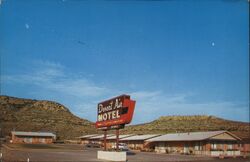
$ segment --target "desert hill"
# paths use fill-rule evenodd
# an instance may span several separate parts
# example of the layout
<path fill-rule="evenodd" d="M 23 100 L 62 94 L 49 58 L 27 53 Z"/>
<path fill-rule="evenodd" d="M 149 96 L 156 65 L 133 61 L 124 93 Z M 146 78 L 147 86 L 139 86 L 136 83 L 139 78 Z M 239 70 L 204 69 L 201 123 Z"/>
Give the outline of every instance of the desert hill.
<path fill-rule="evenodd" d="M 227 120 L 213 116 L 199 115 L 195 115 L 193 116 L 165 116 L 161 117 L 158 119 L 148 123 L 144 124 L 130 126 L 126 127 L 123 131 L 127 133 L 144 134 L 158 134 L 167 133 L 184 132 L 205 131 L 223 130 L 227 130 L 236 134 L 242 137 L 248 137 L 249 139 L 250 130 L 249 123 L 233 121 Z"/>
<path fill-rule="evenodd" d="M 6 96 L 0 96 L 0 136 L 4 136 L 9 135 L 11 130 L 22 131 L 46 131 L 55 132 L 60 139 L 73 139 L 81 135 L 87 134 L 98 133 L 95 128 L 93 123 L 87 120 L 79 118 L 71 113 L 68 108 L 56 102 L 39 100 L 24 99 Z M 218 117 L 202 115 L 196 115 L 194 116 L 164 116 L 151 122 L 143 124 L 127 126 L 121 132 L 121 134 L 158 134 L 178 132 L 208 131 L 219 130 L 227 130 L 237 134 L 238 135 L 245 138 L 249 138 L 250 130 L 249 123 L 226 120 Z M 112 131 L 108 132 L 112 134 Z"/>
<path fill-rule="evenodd" d="M 79 136 L 83 134 L 95 133 L 95 129 L 93 123 L 87 120 L 82 119 L 74 115 L 64 106 L 58 103 L 50 101 L 44 101 L 27 99 L 23 99 L 14 97 L 4 96 L 0 96 L 0 129 L 1 127 L 0 135 L 4 136 L 9 135 L 11 130 L 22 131 L 44 131 L 44 132 L 48 131 L 55 132 L 60 139 L 68 139 L 73 138 Z"/>

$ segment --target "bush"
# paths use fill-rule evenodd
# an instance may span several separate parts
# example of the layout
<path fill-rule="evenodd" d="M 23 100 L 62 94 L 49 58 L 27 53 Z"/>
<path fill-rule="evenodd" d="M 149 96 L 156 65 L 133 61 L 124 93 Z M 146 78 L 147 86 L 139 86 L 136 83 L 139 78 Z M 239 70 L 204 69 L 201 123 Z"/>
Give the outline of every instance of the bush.
<path fill-rule="evenodd" d="M 223 149 L 212 149 L 209 151 L 223 151 Z"/>
<path fill-rule="evenodd" d="M 238 151 L 238 149 L 227 149 L 227 151 Z"/>

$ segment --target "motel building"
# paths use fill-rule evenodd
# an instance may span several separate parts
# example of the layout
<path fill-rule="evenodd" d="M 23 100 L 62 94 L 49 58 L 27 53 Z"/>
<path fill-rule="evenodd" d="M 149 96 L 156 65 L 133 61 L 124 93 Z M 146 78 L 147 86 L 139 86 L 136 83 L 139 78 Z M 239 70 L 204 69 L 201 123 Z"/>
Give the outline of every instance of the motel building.
<path fill-rule="evenodd" d="M 149 144 L 150 142 L 145 141 L 148 140 L 148 139 L 160 136 L 159 134 L 149 134 L 145 135 L 136 135 L 124 138 L 123 137 L 120 141 L 120 143 L 126 143 L 129 148 L 135 150 L 142 151 L 146 150 L 144 151 L 147 151 L 149 147 L 150 148 Z"/>
<path fill-rule="evenodd" d="M 107 141 L 106 145 L 108 149 L 111 149 L 113 146 L 113 149 L 116 145 L 116 136 L 109 136 L 111 137 L 107 137 Z M 123 143 L 122 142 L 121 140 L 125 138 L 133 136 L 134 135 L 130 134 L 128 135 L 119 135 L 119 143 Z"/>
<path fill-rule="evenodd" d="M 12 131 L 11 133 L 11 137 L 12 137 L 10 142 L 16 144 L 49 144 L 53 143 L 56 139 L 56 135 L 52 133 L 48 132 L 26 132 L 16 131 Z"/>
<path fill-rule="evenodd" d="M 248 152 L 249 154 L 250 150 L 250 137 L 244 137 L 242 140 L 240 149 L 241 149 L 242 152 Z"/>
<path fill-rule="evenodd" d="M 102 146 L 103 146 L 104 136 L 105 135 L 97 135 L 99 136 L 95 136 L 88 138 L 89 143 L 93 143 L 98 144 Z M 106 138 L 113 136 L 116 136 L 113 134 L 107 134 Z"/>
<path fill-rule="evenodd" d="M 200 155 L 219 156 L 240 156 L 240 144 L 241 139 L 235 135 L 227 131 L 211 131 L 209 132 L 199 132 L 181 133 L 167 134 L 146 140 L 146 142 L 150 142 L 152 147 L 153 144 L 156 153 L 169 153 L 192 154 Z"/>
<path fill-rule="evenodd" d="M 79 143 L 82 144 L 88 144 L 89 143 L 89 139 L 92 137 L 95 137 L 100 135 L 98 134 L 93 134 L 89 135 L 84 135 L 76 138 L 81 140 L 80 141 Z"/>
<path fill-rule="evenodd" d="M 249 130 L 246 134 L 238 133 L 240 132 L 235 132 L 234 134 L 241 138 L 240 148 L 241 152 L 246 153 L 250 153 L 250 134 Z"/>

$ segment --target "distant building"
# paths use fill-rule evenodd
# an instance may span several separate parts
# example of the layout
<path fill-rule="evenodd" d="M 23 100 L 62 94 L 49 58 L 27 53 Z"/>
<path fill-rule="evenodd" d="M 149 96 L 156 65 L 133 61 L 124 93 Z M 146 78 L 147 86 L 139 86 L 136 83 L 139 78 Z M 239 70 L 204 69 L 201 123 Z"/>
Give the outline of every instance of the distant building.
<path fill-rule="evenodd" d="M 247 132 L 243 134 L 244 133 L 237 132 L 233 132 L 233 134 L 234 134 L 241 138 L 241 141 L 239 145 L 242 152 L 243 153 L 245 152 L 246 154 L 250 152 L 250 133 L 248 130 Z"/>
<path fill-rule="evenodd" d="M 245 138 L 242 140 L 241 147 L 242 145 L 241 150 L 243 152 L 250 152 L 250 137 L 246 138 Z M 249 134 L 249 136 L 250 136 L 250 135 Z"/>
<path fill-rule="evenodd" d="M 89 143 L 93 143 L 100 144 L 102 146 L 103 146 L 104 136 L 105 135 L 97 135 L 99 136 L 95 136 L 88 138 Z M 111 134 L 107 134 L 106 138 L 107 136 L 107 138 L 115 135 Z"/>
<path fill-rule="evenodd" d="M 76 138 L 80 139 L 80 143 L 83 144 L 88 144 L 89 142 L 89 140 L 91 137 L 95 137 L 100 135 L 98 134 L 92 134 L 88 135 L 84 135 Z"/>
<path fill-rule="evenodd" d="M 155 151 L 161 153 L 176 153 L 191 154 L 195 154 L 215 156 L 239 156 L 240 154 L 240 150 L 239 145 L 241 141 L 241 139 L 235 135 L 227 131 L 211 131 L 209 132 L 199 132 L 181 133 L 167 134 L 157 137 L 146 140 L 146 141 L 151 143 L 151 145 L 153 144 L 155 148 Z"/>
<path fill-rule="evenodd" d="M 108 149 L 114 147 L 112 146 L 116 146 L 116 136 L 109 136 L 111 137 L 107 137 L 107 147 Z M 129 135 L 119 135 L 119 143 L 123 143 L 122 142 L 121 140 L 128 137 L 135 136 L 131 134 L 127 134 Z"/>
<path fill-rule="evenodd" d="M 148 150 L 146 149 L 150 148 L 149 142 L 146 142 L 146 140 L 159 136 L 161 135 L 158 134 L 149 134 L 145 135 L 136 135 L 124 138 L 121 139 L 120 142 L 125 143 L 127 144 L 130 149 L 137 150 Z"/>
<path fill-rule="evenodd" d="M 52 133 L 48 132 L 26 132 L 16 131 L 12 131 L 11 134 L 11 138 L 12 136 L 11 142 L 17 144 L 26 144 L 24 143 L 31 144 L 49 144 L 54 143 L 52 142 L 56 140 L 56 135 Z"/>

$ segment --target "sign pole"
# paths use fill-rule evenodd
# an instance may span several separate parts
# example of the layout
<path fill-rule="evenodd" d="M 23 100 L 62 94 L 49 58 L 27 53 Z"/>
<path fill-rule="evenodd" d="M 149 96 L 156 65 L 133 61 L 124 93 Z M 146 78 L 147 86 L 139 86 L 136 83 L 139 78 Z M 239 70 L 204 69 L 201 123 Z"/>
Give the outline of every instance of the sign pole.
<path fill-rule="evenodd" d="M 96 128 L 104 131 L 103 144 L 103 150 L 106 151 L 107 149 L 107 131 L 116 129 L 116 151 L 119 151 L 119 129 L 123 129 L 125 125 L 130 123 L 132 119 L 134 111 L 136 101 L 132 100 L 131 100 L 129 95 L 122 95 L 111 99 L 98 103 L 97 108 L 97 120 L 95 124 Z"/>
<path fill-rule="evenodd" d="M 120 128 L 116 129 L 116 150 L 118 153 L 119 149 L 119 129 Z"/>
<path fill-rule="evenodd" d="M 106 151 L 106 140 L 107 134 L 107 130 L 104 130 L 104 151 Z"/>

